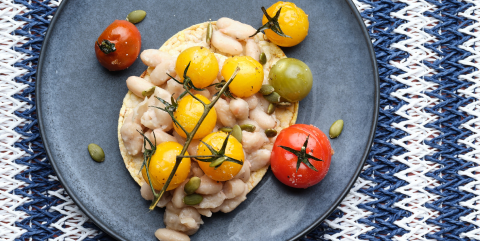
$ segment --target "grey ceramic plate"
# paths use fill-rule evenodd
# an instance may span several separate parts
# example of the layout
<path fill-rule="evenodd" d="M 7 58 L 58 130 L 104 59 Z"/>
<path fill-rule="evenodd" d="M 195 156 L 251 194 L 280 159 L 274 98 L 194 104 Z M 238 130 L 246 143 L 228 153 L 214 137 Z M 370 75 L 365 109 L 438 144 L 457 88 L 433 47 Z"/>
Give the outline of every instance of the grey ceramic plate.
<path fill-rule="evenodd" d="M 87 0 L 81 1 L 63 0 L 50 26 L 42 49 L 37 78 L 37 102 L 40 125 L 44 144 L 52 164 L 65 188 L 77 205 L 101 228 L 115 238 L 122 240 L 155 240 L 154 231 L 163 226 L 163 210 L 159 209 L 149 213 L 148 204 L 139 194 L 139 188 L 125 168 L 119 150 L 117 138 L 117 120 L 122 101 L 127 91 L 125 81 L 128 76 L 141 74 L 147 68 L 137 60 L 129 69 L 118 72 L 109 72 L 98 64 L 94 52 L 94 43 L 99 34 L 115 19 L 123 19 L 131 10 L 142 9 L 147 11 L 147 18 L 137 26 L 142 35 L 142 49 L 159 48 L 170 36 L 194 24 L 225 16 L 259 27 L 261 23 L 261 6 L 269 6 L 276 1 L 197 1 L 193 0 L 173 1 L 107 1 Z M 291 189 L 278 182 L 270 171 L 239 207 L 229 214 L 217 213 L 210 218 L 203 218 L 205 223 L 191 239 L 196 240 L 284 240 L 299 237 L 310 231 L 332 212 L 345 196 L 359 174 L 370 148 L 376 125 L 378 106 L 378 79 L 374 54 L 368 35 L 361 19 L 353 4 L 349 1 L 335 0 L 298 1 L 297 5 L 309 13 L 310 29 L 308 37 L 298 46 L 284 49 L 287 56 L 301 59 L 311 67 L 315 81 L 312 92 L 300 104 L 298 123 L 312 124 L 327 132 L 331 123 L 340 118 L 345 121 L 344 133 L 337 139 L 331 141 L 335 151 L 329 173 L 320 184 L 305 190 Z M 106 153 L 105 163 L 97 163 L 91 160 L 87 151 L 87 145 L 92 142 L 100 145 Z"/>

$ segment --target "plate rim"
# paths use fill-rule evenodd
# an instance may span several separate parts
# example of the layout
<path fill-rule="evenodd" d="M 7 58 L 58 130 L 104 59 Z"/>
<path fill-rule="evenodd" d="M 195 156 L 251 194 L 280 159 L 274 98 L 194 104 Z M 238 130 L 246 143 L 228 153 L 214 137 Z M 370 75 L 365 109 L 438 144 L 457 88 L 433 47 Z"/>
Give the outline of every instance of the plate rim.
<path fill-rule="evenodd" d="M 362 156 L 361 165 L 358 166 L 348 184 L 339 197 L 335 201 L 328 210 L 305 229 L 288 240 L 292 241 L 300 238 L 304 236 L 320 225 L 339 205 L 345 198 L 355 183 L 364 167 L 372 146 L 377 128 L 380 102 L 380 92 L 379 83 L 380 83 L 376 56 L 372 42 L 366 26 L 359 12 L 352 0 L 344 0 L 348 4 L 360 26 L 363 36 L 366 41 L 369 54 L 373 69 L 375 91 L 374 96 L 374 110 L 372 122 L 372 127 L 367 142 L 368 144 Z M 89 211 L 78 198 L 76 195 L 72 195 L 72 192 L 69 186 L 64 185 L 65 182 L 63 177 L 60 173 L 56 163 L 52 157 L 48 143 L 45 137 L 45 133 L 43 125 L 40 96 L 42 69 L 44 61 L 46 49 L 45 44 L 49 39 L 52 32 L 51 26 L 55 25 L 59 15 L 58 13 L 62 11 L 68 0 L 63 0 L 60 4 L 51 20 L 44 38 L 38 60 L 35 84 L 35 101 L 37 112 L 37 117 L 41 138 L 46 154 L 53 169 L 64 189 L 73 201 L 80 209 L 87 216 L 104 232 L 110 236 L 118 240 L 127 240 L 116 232 L 108 227 L 98 218 Z"/>

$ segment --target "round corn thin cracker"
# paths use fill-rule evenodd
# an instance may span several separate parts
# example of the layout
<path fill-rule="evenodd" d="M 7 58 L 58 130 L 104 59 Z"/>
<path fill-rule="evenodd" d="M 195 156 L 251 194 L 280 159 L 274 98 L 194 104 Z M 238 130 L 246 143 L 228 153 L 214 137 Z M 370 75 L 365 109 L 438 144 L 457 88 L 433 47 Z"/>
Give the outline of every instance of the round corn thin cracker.
<path fill-rule="evenodd" d="M 177 56 L 186 49 L 193 46 L 201 46 L 209 48 L 218 57 L 227 59 L 226 54 L 222 53 L 206 43 L 206 30 L 209 22 L 199 24 L 194 25 L 177 33 L 164 43 L 160 49 L 162 51 L 168 53 L 173 56 Z M 123 142 L 120 131 L 123 125 L 125 117 L 130 112 L 143 100 L 129 91 L 124 98 L 122 107 L 120 111 L 118 123 L 118 136 L 120 151 L 127 169 L 136 182 L 141 186 L 145 181 L 140 171 L 143 161 L 143 155 L 133 156 L 129 155 Z M 286 56 L 280 48 L 267 40 L 263 34 L 259 33 L 254 38 L 261 49 L 266 55 L 268 60 L 264 67 L 264 83 L 268 83 L 268 75 L 271 68 L 276 62 L 282 58 L 286 58 Z M 280 124 L 276 128 L 277 132 L 291 125 L 295 124 L 297 116 L 299 103 L 295 102 L 291 106 L 282 108 L 276 108 L 275 115 Z M 249 192 L 258 184 L 268 169 L 268 165 L 254 172 L 251 172 L 247 185 Z M 154 68 L 150 67 L 140 76 L 148 80 L 151 72 Z M 268 143 L 261 148 L 271 150 L 272 144 Z M 215 22 L 212 22 L 212 26 L 216 29 Z"/>

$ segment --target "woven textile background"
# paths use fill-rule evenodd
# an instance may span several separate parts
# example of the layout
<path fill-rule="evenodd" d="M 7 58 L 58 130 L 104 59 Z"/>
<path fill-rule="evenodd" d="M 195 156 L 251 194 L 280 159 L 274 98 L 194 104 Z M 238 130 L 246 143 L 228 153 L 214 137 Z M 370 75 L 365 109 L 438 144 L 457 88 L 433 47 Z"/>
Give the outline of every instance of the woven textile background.
<path fill-rule="evenodd" d="M 374 143 L 367 164 L 354 187 L 336 211 L 317 229 L 302 240 L 480 240 L 480 143 L 480 69 L 480 0 L 354 0 L 368 28 L 375 48 L 381 80 L 381 99 L 379 122 Z M 73 203 L 58 181 L 46 157 L 38 131 L 34 96 L 36 67 L 41 45 L 50 20 L 60 1 L 14 0 L 0 0 L 0 240 L 110 240 Z"/>

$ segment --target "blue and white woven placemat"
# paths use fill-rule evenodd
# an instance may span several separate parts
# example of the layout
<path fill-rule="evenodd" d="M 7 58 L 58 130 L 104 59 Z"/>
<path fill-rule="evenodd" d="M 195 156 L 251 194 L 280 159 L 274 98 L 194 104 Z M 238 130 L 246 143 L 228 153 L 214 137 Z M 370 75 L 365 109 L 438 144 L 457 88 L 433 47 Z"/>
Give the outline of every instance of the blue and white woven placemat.
<path fill-rule="evenodd" d="M 480 240 L 480 130 L 480 69 L 480 0 L 354 0 L 368 28 L 375 48 L 381 81 L 381 99 L 379 123 L 368 162 L 353 189 L 334 213 L 316 230 L 305 237 L 304 241 L 325 240 Z M 0 240 L 110 240 L 77 208 L 59 183 L 46 157 L 39 134 L 34 97 L 36 67 L 43 38 L 51 18 L 59 4 L 59 0 L 44 1 L 30 0 L 0 0 Z"/>

